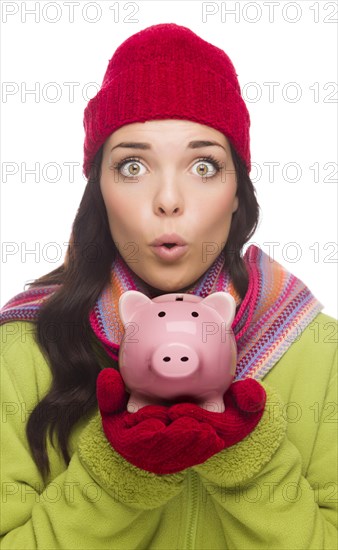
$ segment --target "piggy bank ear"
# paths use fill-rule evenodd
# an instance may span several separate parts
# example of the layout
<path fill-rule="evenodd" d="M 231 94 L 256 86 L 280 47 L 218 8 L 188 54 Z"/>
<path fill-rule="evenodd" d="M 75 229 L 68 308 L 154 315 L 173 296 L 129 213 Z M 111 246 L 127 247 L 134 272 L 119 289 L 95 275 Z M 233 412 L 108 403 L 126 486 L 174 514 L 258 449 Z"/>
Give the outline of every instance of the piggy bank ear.
<path fill-rule="evenodd" d="M 142 293 L 138 291 L 131 290 L 125 292 L 120 296 L 119 303 L 119 315 L 124 326 L 128 323 L 135 313 L 138 308 L 145 305 L 149 306 L 153 304 L 152 300 Z"/>
<path fill-rule="evenodd" d="M 232 295 L 224 291 L 220 291 L 211 294 L 202 300 L 200 303 L 204 304 L 216 310 L 220 315 L 225 322 L 227 327 L 231 327 L 231 325 L 235 316 L 236 308 L 236 303 Z"/>

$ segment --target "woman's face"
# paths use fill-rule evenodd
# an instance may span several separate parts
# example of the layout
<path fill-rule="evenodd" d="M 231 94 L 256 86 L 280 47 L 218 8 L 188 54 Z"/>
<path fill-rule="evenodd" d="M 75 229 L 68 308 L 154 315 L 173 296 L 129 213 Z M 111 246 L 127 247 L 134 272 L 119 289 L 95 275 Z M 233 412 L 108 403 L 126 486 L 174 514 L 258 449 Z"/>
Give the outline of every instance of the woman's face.
<path fill-rule="evenodd" d="M 220 253 L 228 238 L 232 216 L 238 206 L 236 176 L 228 141 L 222 133 L 210 127 L 186 120 L 157 120 L 125 125 L 113 133 L 104 144 L 100 185 L 107 212 L 112 238 L 119 252 L 132 271 L 151 286 L 165 293 L 183 291 L 204 274 Z M 166 260 L 158 256 L 151 244 L 154 239 L 175 232 L 187 242 L 184 254 L 179 258 Z M 202 158 L 212 155 L 217 162 Z M 215 142 L 211 146 L 204 142 Z"/>

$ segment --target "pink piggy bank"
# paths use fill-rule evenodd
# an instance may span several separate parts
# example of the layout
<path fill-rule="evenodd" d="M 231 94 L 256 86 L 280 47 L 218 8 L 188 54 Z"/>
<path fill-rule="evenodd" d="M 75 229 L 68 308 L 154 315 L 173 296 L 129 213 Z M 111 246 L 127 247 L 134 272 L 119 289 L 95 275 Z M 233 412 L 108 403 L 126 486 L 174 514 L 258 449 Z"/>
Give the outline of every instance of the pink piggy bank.
<path fill-rule="evenodd" d="M 213 412 L 224 412 L 223 395 L 232 382 L 235 375 L 237 356 L 237 346 L 231 326 L 235 313 L 236 305 L 232 296 L 225 292 L 215 292 L 204 298 L 189 294 L 169 293 L 151 299 L 139 291 L 127 291 L 121 295 L 119 302 L 119 314 L 125 330 L 119 353 L 119 370 L 130 396 L 127 406 L 128 412 L 135 412 L 141 407 L 152 404 L 171 405 L 175 402 L 187 401 L 196 403 L 203 408 Z"/>

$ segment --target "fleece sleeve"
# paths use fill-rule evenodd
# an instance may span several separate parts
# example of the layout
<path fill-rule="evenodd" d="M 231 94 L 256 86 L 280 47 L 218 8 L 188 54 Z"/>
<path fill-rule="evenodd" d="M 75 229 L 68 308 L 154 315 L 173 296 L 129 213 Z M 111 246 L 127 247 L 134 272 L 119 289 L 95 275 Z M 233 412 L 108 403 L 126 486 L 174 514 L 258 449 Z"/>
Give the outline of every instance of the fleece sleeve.
<path fill-rule="evenodd" d="M 302 459 L 299 451 L 287 436 L 287 422 L 283 414 L 284 404 L 275 389 L 262 382 L 267 392 L 266 407 L 260 422 L 254 431 L 239 443 L 213 456 L 204 463 L 193 468 L 199 474 L 203 484 L 213 500 L 220 519 L 228 548 L 244 548 L 248 550 L 278 549 L 291 550 L 336 550 L 338 546 L 337 535 L 337 372 L 334 368 L 323 409 L 327 411 L 327 405 L 335 406 L 335 416 L 330 416 L 330 422 L 321 422 L 306 478 L 302 473 Z"/>
<path fill-rule="evenodd" d="M 25 434 L 25 422 L 22 414 L 23 406 L 31 408 L 32 402 L 27 396 L 34 394 L 34 371 L 38 368 L 36 361 L 40 361 L 33 349 L 18 341 L 13 347 L 16 364 L 8 363 L 11 352 L 6 354 L 7 360 L 2 356 L 1 373 L 1 413 L 1 549 L 79 549 L 83 550 L 96 548 L 105 549 L 148 548 L 160 521 L 162 505 L 179 493 L 183 485 L 184 473 L 159 476 L 139 469 L 130 464 L 114 451 L 105 437 L 99 413 L 95 413 L 80 434 L 75 451 L 67 468 L 60 469 L 57 475 L 44 485 L 31 456 Z M 44 367 L 41 365 L 40 380 Z M 16 373 L 21 372 L 21 379 Z"/>

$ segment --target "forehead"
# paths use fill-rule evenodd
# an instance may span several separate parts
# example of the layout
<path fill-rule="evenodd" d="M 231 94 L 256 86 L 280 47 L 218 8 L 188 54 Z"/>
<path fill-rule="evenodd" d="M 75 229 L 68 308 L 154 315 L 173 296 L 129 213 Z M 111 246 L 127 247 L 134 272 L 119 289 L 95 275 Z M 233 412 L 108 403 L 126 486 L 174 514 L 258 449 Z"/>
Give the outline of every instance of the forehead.
<path fill-rule="evenodd" d="M 177 144 L 177 139 L 182 143 L 193 140 L 215 140 L 225 147 L 228 143 L 226 136 L 219 131 L 211 127 L 188 120 L 174 119 L 166 120 L 153 120 L 142 123 L 139 122 L 125 125 L 115 131 L 107 138 L 106 143 L 112 146 L 112 147 L 120 142 L 129 139 L 133 139 L 133 141 L 138 141 L 163 143 L 172 141 Z"/>

